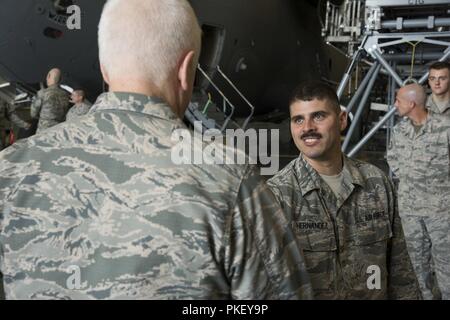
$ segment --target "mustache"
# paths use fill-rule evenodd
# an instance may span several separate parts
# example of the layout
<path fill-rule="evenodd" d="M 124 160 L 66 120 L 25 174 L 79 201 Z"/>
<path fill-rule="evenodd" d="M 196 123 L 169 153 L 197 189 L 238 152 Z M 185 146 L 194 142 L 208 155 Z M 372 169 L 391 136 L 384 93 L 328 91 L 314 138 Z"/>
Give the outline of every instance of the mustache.
<path fill-rule="evenodd" d="M 301 139 L 314 138 L 322 138 L 322 135 L 316 132 L 309 132 L 305 133 L 300 137 Z"/>

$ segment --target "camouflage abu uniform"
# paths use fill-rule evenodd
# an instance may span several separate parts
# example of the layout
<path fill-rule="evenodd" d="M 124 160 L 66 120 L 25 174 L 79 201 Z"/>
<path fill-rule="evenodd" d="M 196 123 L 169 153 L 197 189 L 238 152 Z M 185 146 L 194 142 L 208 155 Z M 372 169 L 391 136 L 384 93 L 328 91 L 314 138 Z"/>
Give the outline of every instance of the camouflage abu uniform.
<path fill-rule="evenodd" d="M 428 108 L 434 112 L 440 114 L 445 114 L 449 116 L 450 116 L 450 99 L 447 103 L 444 107 L 444 108 L 441 107 L 436 104 L 433 99 L 432 94 L 431 93 L 428 97 L 426 104 L 427 108 Z"/>
<path fill-rule="evenodd" d="M 311 286 L 295 236 L 270 190 L 255 173 L 255 167 L 244 165 L 174 165 L 171 159 L 171 149 L 176 143 L 170 139 L 173 130 L 186 127 L 162 100 L 135 94 L 109 93 L 100 96 L 88 115 L 60 125 L 12 147 L 0 157 L 0 250 L 0 270 L 3 274 L 6 298 L 80 298 L 201 299 L 279 299 L 312 298 Z M 79 268 L 80 286 L 70 289 L 71 274 Z"/>
<path fill-rule="evenodd" d="M 31 118 L 39 118 L 37 132 L 44 130 L 64 121 L 69 105 L 69 97 L 67 93 L 57 85 L 53 85 L 45 89 L 40 90 L 37 95 L 31 106 Z"/>
<path fill-rule="evenodd" d="M 88 103 L 84 102 L 79 103 L 81 104 L 76 104 L 70 108 L 66 116 L 66 121 L 71 121 L 71 120 L 84 115 L 87 114 L 91 106 Z"/>
<path fill-rule="evenodd" d="M 0 101 L 0 130 L 4 130 L 1 128 L 1 124 L 3 119 L 8 119 L 10 122 L 18 127 L 23 128 L 27 128 L 28 123 L 22 120 L 15 112 L 14 107 L 4 102 Z M 2 140 L 1 138 L 0 140 L 0 150 L 2 150 L 3 149 Z"/>
<path fill-rule="evenodd" d="M 338 199 L 328 185 L 312 167 L 300 156 L 289 164 L 269 181 L 269 185 L 275 193 L 286 214 L 291 217 L 292 224 L 296 231 L 304 253 L 306 265 L 310 275 L 315 297 L 321 299 L 413 299 L 420 298 L 416 279 L 407 252 L 400 220 L 397 213 L 395 193 L 390 181 L 380 170 L 369 164 L 344 157 L 343 182 L 343 197 Z M 381 270 L 379 288 L 369 289 L 368 282 L 375 284 L 369 278 L 374 272 L 371 266 L 376 266 Z"/>
<path fill-rule="evenodd" d="M 443 298 L 450 300 L 450 168 L 449 142 L 450 138 L 450 116 L 435 113 L 429 111 L 427 121 L 420 129 L 416 135 L 410 120 L 405 119 L 394 127 L 388 152 L 388 162 L 395 175 L 399 178 L 399 211 L 402 221 L 410 255 L 425 299 L 432 299 L 432 273 L 430 260 L 433 260 L 438 284 Z"/>

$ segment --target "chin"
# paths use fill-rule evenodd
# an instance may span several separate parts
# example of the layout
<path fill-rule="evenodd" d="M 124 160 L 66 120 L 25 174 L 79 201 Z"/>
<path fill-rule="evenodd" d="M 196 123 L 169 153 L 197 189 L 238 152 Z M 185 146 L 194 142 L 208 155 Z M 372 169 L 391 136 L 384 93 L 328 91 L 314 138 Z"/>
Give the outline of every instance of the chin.
<path fill-rule="evenodd" d="M 323 154 L 324 153 L 318 152 L 306 152 L 302 151 L 302 153 L 305 157 L 313 160 L 318 159 L 320 159 Z"/>

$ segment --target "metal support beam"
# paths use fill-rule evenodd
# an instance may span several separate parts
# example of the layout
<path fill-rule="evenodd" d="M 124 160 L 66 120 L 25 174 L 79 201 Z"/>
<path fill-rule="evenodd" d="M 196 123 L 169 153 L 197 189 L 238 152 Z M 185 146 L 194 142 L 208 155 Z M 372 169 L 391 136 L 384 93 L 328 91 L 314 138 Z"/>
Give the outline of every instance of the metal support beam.
<path fill-rule="evenodd" d="M 410 28 L 427 28 L 432 29 L 435 27 L 445 27 L 450 26 L 450 18 L 437 18 L 432 21 L 432 26 L 429 19 L 415 19 L 401 20 L 400 27 L 399 26 L 398 20 L 391 20 L 385 21 L 380 24 L 383 29 L 395 29 L 400 30 Z"/>
<path fill-rule="evenodd" d="M 348 132 L 346 136 L 342 147 L 342 151 L 345 152 L 350 142 L 351 137 L 355 129 L 358 122 L 362 115 L 362 113 L 369 97 L 372 89 L 374 85 L 381 67 L 378 63 L 374 72 L 371 77 L 363 96 L 358 107 L 358 109 L 353 120 Z"/>
<path fill-rule="evenodd" d="M 360 56 L 365 49 L 364 48 L 366 42 L 368 38 L 368 35 L 365 35 L 358 49 L 354 54 L 350 63 L 338 87 L 337 92 L 338 99 L 340 99 L 350 79 L 351 74 L 356 65 L 360 62 L 359 61 Z"/>
<path fill-rule="evenodd" d="M 377 59 L 393 78 L 399 86 L 403 86 L 403 82 L 399 75 L 397 73 L 382 56 L 381 52 L 377 49 L 372 49 L 369 53 L 373 54 L 373 56 Z"/>
<path fill-rule="evenodd" d="M 383 58 L 387 61 L 409 62 L 411 62 L 412 55 L 412 51 L 411 52 L 406 53 L 383 54 Z M 439 59 L 442 55 L 441 53 L 433 52 L 421 52 L 417 53 L 416 51 L 415 56 L 415 61 L 434 61 Z"/>
<path fill-rule="evenodd" d="M 391 79 L 393 78 L 389 78 L 389 83 L 388 100 L 388 104 L 390 108 L 393 108 L 395 102 L 396 90 L 396 83 Z M 387 124 L 386 141 L 386 152 L 387 150 L 387 146 L 389 146 L 389 143 L 391 139 L 392 133 L 392 129 L 394 126 L 394 117 L 390 117 Z M 389 167 L 389 175 L 391 179 L 393 178 L 393 174 L 391 169 Z M 396 64 L 396 62 L 391 62 L 393 63 L 393 67 L 395 68 Z M 389 109 L 388 113 L 391 110 Z"/>
<path fill-rule="evenodd" d="M 396 109 L 394 106 L 380 121 L 376 126 L 372 128 L 366 136 L 348 153 L 348 157 L 353 157 L 365 144 L 365 143 L 369 141 L 378 130 L 380 128 L 394 115 L 396 111 Z"/>
<path fill-rule="evenodd" d="M 351 74 L 359 59 L 359 55 L 360 55 L 362 50 L 360 47 L 355 53 L 341 81 L 337 90 L 337 95 L 339 100 L 340 99 L 349 81 Z"/>
<path fill-rule="evenodd" d="M 376 69 L 379 64 L 378 62 L 374 62 L 363 79 L 359 87 L 348 104 L 346 108 L 346 112 L 349 113 L 352 111 L 353 107 L 360 97 L 361 95 L 364 91 L 368 83 Z"/>

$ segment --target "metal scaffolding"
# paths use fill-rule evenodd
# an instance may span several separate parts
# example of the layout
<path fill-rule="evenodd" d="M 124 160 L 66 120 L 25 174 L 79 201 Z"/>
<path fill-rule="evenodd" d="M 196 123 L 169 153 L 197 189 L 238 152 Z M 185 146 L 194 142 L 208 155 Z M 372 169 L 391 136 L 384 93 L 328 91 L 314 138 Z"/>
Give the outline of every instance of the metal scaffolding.
<path fill-rule="evenodd" d="M 388 144 L 396 110 L 394 105 L 396 89 L 409 81 L 424 84 L 428 77 L 423 65 L 432 61 L 443 61 L 449 59 L 450 55 L 450 1 L 446 0 L 423 0 L 419 1 L 389 0 L 345 0 L 339 9 L 334 6 L 332 12 L 341 12 L 341 16 L 335 15 L 335 20 L 330 14 L 323 30 L 323 35 L 330 35 L 324 39 L 339 47 L 339 40 L 343 49 L 350 43 L 356 43 L 355 49 L 348 49 L 348 55 L 352 57 L 348 67 L 337 89 L 337 96 L 341 98 L 350 81 L 357 71 L 354 70 L 360 65 L 370 65 L 360 83 L 358 88 L 351 98 L 346 108 L 349 113 L 356 107 L 355 114 L 342 146 L 343 151 L 350 157 L 355 156 L 377 132 L 381 128 L 387 128 L 387 138 L 386 145 Z M 351 146 L 352 137 L 364 113 L 369 107 L 373 92 L 374 85 L 382 80 L 386 88 L 386 114 L 371 127 L 367 124 L 368 132 L 357 141 L 355 145 Z M 358 14 L 348 14 L 348 7 L 354 7 L 366 11 Z M 347 29 L 345 22 L 352 17 L 364 17 L 365 21 L 360 22 L 350 21 Z M 363 25 L 365 29 L 360 32 L 355 31 L 356 25 Z M 347 17 L 342 19 L 342 14 Z M 384 75 L 388 76 L 387 82 Z"/>
<path fill-rule="evenodd" d="M 400 44 L 417 43 L 432 44 L 442 48 L 436 48 L 434 52 L 428 55 L 432 57 L 440 56 L 439 61 L 447 60 L 450 56 L 450 32 L 441 32 L 437 33 L 411 33 L 407 34 L 403 33 L 387 34 L 388 35 L 379 34 L 368 36 L 362 49 L 373 59 L 374 63 L 361 82 L 360 86 L 347 106 L 347 111 L 351 112 L 354 105 L 360 100 L 354 119 L 343 144 L 343 151 L 346 152 L 348 148 L 352 134 L 366 106 L 374 84 L 381 70 L 380 66 L 382 66 L 384 71 L 390 76 L 396 85 L 388 87 L 388 96 L 393 97 L 395 94 L 396 87 L 400 87 L 413 78 L 411 73 L 406 77 L 402 77 L 392 65 L 387 61 L 392 61 L 388 48 L 392 46 L 396 46 Z M 394 114 L 396 110 L 390 103 L 388 112 L 352 149 L 348 154 L 350 157 L 355 155 Z M 345 74 L 338 88 L 345 88 L 350 75 Z M 421 78 L 416 80 L 419 84 L 424 84 L 428 77 L 428 72 L 421 76 Z M 359 64 L 361 55 L 356 55 L 356 61 L 352 61 L 352 65 Z M 445 41 L 442 39 L 449 39 Z"/>

